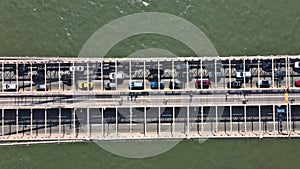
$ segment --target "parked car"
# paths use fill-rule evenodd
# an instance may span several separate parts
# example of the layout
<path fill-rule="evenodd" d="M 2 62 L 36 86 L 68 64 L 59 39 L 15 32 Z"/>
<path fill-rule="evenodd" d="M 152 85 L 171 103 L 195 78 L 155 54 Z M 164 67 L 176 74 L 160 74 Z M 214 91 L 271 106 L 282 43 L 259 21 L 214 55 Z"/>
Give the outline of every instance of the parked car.
<path fill-rule="evenodd" d="M 160 73 L 158 74 L 163 75 L 164 74 L 164 70 L 162 69 L 157 70 L 159 69 L 155 67 L 155 66 L 149 69 L 150 74 L 156 74 Z"/>
<path fill-rule="evenodd" d="M 6 83 L 2 85 L 4 91 L 17 91 L 18 89 L 18 85 L 16 84 L 10 84 Z"/>
<path fill-rule="evenodd" d="M 164 82 L 158 82 L 160 83 L 156 82 L 151 82 L 151 89 L 158 89 L 159 88 L 158 83 L 160 85 L 160 89 L 164 89 L 164 85 L 165 87 Z"/>
<path fill-rule="evenodd" d="M 158 81 L 158 74 L 148 74 L 147 78 L 145 79 L 148 79 L 149 82 Z"/>
<path fill-rule="evenodd" d="M 79 71 L 80 72 L 84 71 L 84 66 L 71 66 L 69 69 L 70 72 Z"/>
<path fill-rule="evenodd" d="M 27 76 L 29 74 L 28 69 L 26 66 L 20 65 L 19 64 L 18 71 L 18 76 Z M 16 70 L 15 73 L 16 75 Z"/>
<path fill-rule="evenodd" d="M 256 83 L 256 87 L 259 88 L 269 88 L 271 85 L 272 81 L 270 80 L 258 80 Z"/>
<path fill-rule="evenodd" d="M 239 81 L 244 82 L 244 77 L 245 79 L 246 84 L 252 76 L 251 73 L 250 69 L 249 71 L 245 71 L 245 72 L 242 70 L 237 70 L 236 73 L 236 81 Z"/>
<path fill-rule="evenodd" d="M 244 64 L 242 63 L 237 63 L 236 66 L 236 70 L 242 70 L 243 72 L 244 68 Z M 246 63 L 245 67 L 245 71 L 250 71 L 251 65 L 250 63 Z"/>
<path fill-rule="evenodd" d="M 105 90 L 112 90 L 116 89 L 116 83 L 105 83 L 104 88 L 105 86 Z"/>
<path fill-rule="evenodd" d="M 63 74 L 61 77 L 61 81 L 63 81 L 70 82 L 72 79 L 72 75 L 70 74 Z"/>
<path fill-rule="evenodd" d="M 262 61 L 262 70 L 267 71 L 272 71 L 272 62 L 270 61 L 264 61 L 266 60 Z"/>
<path fill-rule="evenodd" d="M 227 86 L 229 89 L 231 85 L 231 88 L 241 88 L 242 84 L 240 81 L 231 81 L 233 82 L 229 82 L 228 81 Z"/>
<path fill-rule="evenodd" d="M 300 87 L 300 80 L 296 80 L 295 83 L 295 87 Z"/>
<path fill-rule="evenodd" d="M 181 89 L 182 87 L 182 85 L 180 81 L 176 80 L 175 79 L 173 83 L 173 79 L 171 79 L 169 83 L 169 89 Z"/>
<path fill-rule="evenodd" d="M 300 69 L 300 61 L 296 61 L 295 63 L 294 61 L 294 68 L 298 69 L 299 67 Z"/>
<path fill-rule="evenodd" d="M 39 91 L 48 91 L 48 86 L 44 84 L 37 84 L 36 86 L 36 90 Z"/>
<path fill-rule="evenodd" d="M 144 90 L 144 83 L 141 81 L 136 81 L 132 82 L 130 83 L 129 81 L 128 85 L 128 88 L 131 90 Z"/>
<path fill-rule="evenodd" d="M 33 83 L 40 84 L 46 83 L 45 82 L 45 76 L 40 74 L 36 74 L 38 75 L 32 75 L 32 79 Z"/>
<path fill-rule="evenodd" d="M 92 90 L 94 87 L 94 83 L 92 82 L 79 82 L 78 87 L 79 89 L 84 90 L 89 90 L 87 89 Z"/>
<path fill-rule="evenodd" d="M 124 79 L 124 73 L 120 72 L 121 73 L 118 73 L 113 72 L 109 74 L 110 81 L 111 80 L 118 79 Z"/>
<path fill-rule="evenodd" d="M 208 89 L 210 85 L 210 80 L 208 79 L 197 79 L 195 83 L 195 88 L 197 89 L 201 89 L 201 87 L 204 89 Z"/>

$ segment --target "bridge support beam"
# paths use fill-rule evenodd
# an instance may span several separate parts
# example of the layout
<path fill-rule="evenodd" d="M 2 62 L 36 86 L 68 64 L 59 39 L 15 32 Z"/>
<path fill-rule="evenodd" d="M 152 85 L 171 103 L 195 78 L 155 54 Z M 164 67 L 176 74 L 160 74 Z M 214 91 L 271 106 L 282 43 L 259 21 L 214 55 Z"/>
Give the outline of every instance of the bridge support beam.
<path fill-rule="evenodd" d="M 175 108 L 173 105 L 172 110 L 173 108 L 172 115 L 172 122 L 171 129 L 172 127 L 171 135 L 174 136 L 175 132 Z"/>
<path fill-rule="evenodd" d="M 118 135 L 118 109 L 116 106 L 115 111 L 116 111 L 115 116 L 116 117 L 115 122 L 115 134 Z M 130 122 L 131 123 L 131 119 Z M 129 125 L 131 126 L 131 124 Z"/>
<path fill-rule="evenodd" d="M 76 123 L 76 108 L 71 109 L 73 110 L 72 113 L 73 121 L 72 119 L 73 125 L 73 133 L 76 139 L 77 136 L 76 129 L 77 128 Z"/>
<path fill-rule="evenodd" d="M 33 135 L 33 110 L 31 107 L 30 112 L 30 136 L 32 139 Z"/>
<path fill-rule="evenodd" d="M 202 104 L 201 109 L 201 136 L 203 134 L 204 130 L 204 122 L 203 115 L 204 111 L 203 113 L 204 109 Z M 202 84 L 202 83 L 201 82 L 201 84 Z"/>
<path fill-rule="evenodd" d="M 215 121 L 216 125 L 215 123 L 215 131 L 217 134 L 218 130 L 218 106 L 215 106 L 215 119 L 216 117 Z"/>
<path fill-rule="evenodd" d="M 146 107 L 144 107 L 144 136 L 148 135 L 147 134 L 147 116 Z"/>
<path fill-rule="evenodd" d="M 47 133 L 47 108 L 45 108 L 44 111 L 44 132 L 46 133 L 44 133 L 46 137 Z"/>
<path fill-rule="evenodd" d="M 16 133 L 18 137 L 19 131 L 19 108 L 17 108 L 16 111 Z"/>
<path fill-rule="evenodd" d="M 87 108 L 87 136 L 90 137 L 91 135 L 90 121 L 90 108 Z"/>
<path fill-rule="evenodd" d="M 261 105 L 258 105 L 258 108 L 259 112 L 258 110 L 259 114 L 259 125 L 258 123 L 259 127 L 259 135 L 263 134 L 262 133 L 261 126 L 262 128 L 261 123 Z"/>
<path fill-rule="evenodd" d="M 276 127 L 275 120 L 276 119 L 275 114 L 275 105 L 272 106 L 273 111 L 272 116 L 273 114 L 273 133 L 277 132 L 276 131 Z"/>
<path fill-rule="evenodd" d="M 190 106 L 187 106 L 187 115 L 186 128 L 186 135 L 189 135 L 190 129 L 190 125 L 189 121 L 190 117 L 190 111 L 189 113 L 190 109 Z"/>
<path fill-rule="evenodd" d="M 62 137 L 61 126 L 61 108 L 58 109 L 59 113 L 58 111 L 58 119 L 59 117 L 58 121 L 59 119 L 59 125 L 58 123 L 59 127 L 59 137 Z"/>
<path fill-rule="evenodd" d="M 158 116 L 158 136 L 162 135 L 161 134 L 161 117 L 160 119 L 161 115 L 161 107 L 159 107 Z"/>
<path fill-rule="evenodd" d="M 104 128 L 104 109 L 102 106 L 101 111 L 101 128 L 102 136 L 105 137 Z"/>
<path fill-rule="evenodd" d="M 2 62 L 2 74 L 1 72 L 2 78 L 2 84 L 4 84 L 4 77 L 5 71 L 4 66 L 4 62 Z M 4 88 L 2 88 L 2 92 L 4 92 Z"/>
<path fill-rule="evenodd" d="M 58 78 L 59 84 L 58 82 L 59 87 L 59 91 L 61 91 L 61 66 L 59 61 L 58 66 Z"/>
<path fill-rule="evenodd" d="M 2 137 L 4 137 L 4 123 L 5 123 L 4 118 L 5 116 L 4 115 L 5 111 L 4 113 L 5 109 L 2 108 Z"/>
<path fill-rule="evenodd" d="M 245 134 L 247 133 L 247 109 L 245 104 L 243 107 L 244 111 L 243 109 L 244 115 L 244 124 L 245 122 L 244 126 Z"/>
<path fill-rule="evenodd" d="M 232 107 L 230 104 L 229 108 L 230 120 L 230 134 L 231 136 L 233 131 L 233 127 L 232 114 Z"/>
<path fill-rule="evenodd" d="M 33 81 L 32 83 L 33 80 L 33 76 L 32 78 L 33 74 L 32 65 L 32 60 L 30 63 L 30 91 L 33 92 L 33 83 L 32 85 Z M 46 75 L 45 74 L 45 76 L 46 76 Z"/>

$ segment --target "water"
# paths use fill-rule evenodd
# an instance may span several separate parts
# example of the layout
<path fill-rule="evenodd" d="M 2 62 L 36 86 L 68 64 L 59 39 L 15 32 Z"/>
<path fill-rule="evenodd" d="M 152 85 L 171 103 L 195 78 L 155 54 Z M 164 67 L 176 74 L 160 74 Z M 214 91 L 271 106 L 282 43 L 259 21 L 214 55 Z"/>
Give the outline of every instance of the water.
<path fill-rule="evenodd" d="M 300 13 L 298 9 L 300 5 L 300 1 L 294 0 L 286 1 L 256 0 L 249 1 L 229 0 L 178 0 L 174 1 L 148 0 L 89 0 L 85 1 L 79 0 L 43 0 L 39 1 L 29 0 L 22 1 L 16 0 L 2 0 L 0 8 L 0 56 L 7 56 L 24 55 L 33 56 L 77 56 L 84 43 L 93 33 L 104 25 L 120 17 L 139 12 L 149 12 L 153 11 L 173 14 L 188 20 L 197 26 L 207 35 L 221 55 L 257 55 L 280 54 L 300 54 L 300 43 L 299 39 L 300 35 L 299 22 Z M 123 41 L 114 48 L 109 54 L 109 56 L 125 56 L 138 50 L 147 48 L 156 47 L 168 50 L 180 56 L 187 56 L 194 55 L 190 49 L 179 42 L 171 38 L 161 36 L 145 35 L 133 37 Z"/>

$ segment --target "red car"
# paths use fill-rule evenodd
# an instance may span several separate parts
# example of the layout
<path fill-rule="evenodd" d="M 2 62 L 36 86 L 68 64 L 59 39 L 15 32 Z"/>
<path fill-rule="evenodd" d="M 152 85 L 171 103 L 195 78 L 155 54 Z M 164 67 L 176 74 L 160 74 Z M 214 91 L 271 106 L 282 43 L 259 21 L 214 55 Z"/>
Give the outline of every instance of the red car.
<path fill-rule="evenodd" d="M 296 80 L 295 82 L 295 86 L 298 87 L 300 87 L 300 80 Z"/>
<path fill-rule="evenodd" d="M 201 83 L 202 85 L 203 90 L 204 89 L 208 89 L 210 85 L 210 80 L 208 79 L 197 79 L 195 83 L 195 88 L 197 89 L 201 89 Z"/>

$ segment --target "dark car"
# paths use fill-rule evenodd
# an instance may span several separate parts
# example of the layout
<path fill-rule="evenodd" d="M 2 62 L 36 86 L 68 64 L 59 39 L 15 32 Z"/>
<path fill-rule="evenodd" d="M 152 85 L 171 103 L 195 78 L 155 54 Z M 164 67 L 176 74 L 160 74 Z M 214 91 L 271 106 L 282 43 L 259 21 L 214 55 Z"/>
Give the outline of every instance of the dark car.
<path fill-rule="evenodd" d="M 233 82 L 229 82 L 228 81 L 227 86 L 229 89 L 231 84 L 231 88 L 241 88 L 242 84 L 240 81 L 231 81 Z"/>
<path fill-rule="evenodd" d="M 208 89 L 210 85 L 210 80 L 208 79 L 197 79 L 195 83 L 195 88 L 198 89 L 202 89 L 200 88 L 204 89 Z"/>
<path fill-rule="evenodd" d="M 37 84 L 44 84 L 45 82 L 45 76 L 39 75 L 33 75 L 32 77 L 32 81 Z"/>
<path fill-rule="evenodd" d="M 300 80 L 296 80 L 295 83 L 295 87 L 300 87 Z"/>
<path fill-rule="evenodd" d="M 73 77 L 69 74 L 63 74 L 61 77 L 61 81 L 63 81 L 70 82 L 72 78 Z"/>
<path fill-rule="evenodd" d="M 151 68 L 149 70 L 150 74 L 158 74 L 158 72 L 161 76 L 162 75 L 164 74 L 164 70 L 163 69 Z"/>
<path fill-rule="evenodd" d="M 160 83 L 156 82 L 151 82 L 151 89 L 160 89 L 158 88 L 163 89 L 164 89 L 164 85 L 165 87 L 164 82 L 158 82 Z M 160 85 L 160 86 L 159 87 L 159 85 Z"/>
<path fill-rule="evenodd" d="M 244 70 L 244 64 L 242 63 L 237 63 L 236 66 L 236 70 Z M 245 71 L 250 71 L 251 65 L 250 63 L 246 63 L 245 66 Z"/>
<path fill-rule="evenodd" d="M 182 85 L 180 81 L 175 80 L 174 84 L 173 81 L 173 80 L 174 79 L 170 80 L 169 87 L 169 89 L 181 89 L 182 87 Z"/>
<path fill-rule="evenodd" d="M 270 61 L 263 61 L 262 64 L 262 70 L 267 71 L 272 71 L 272 62 Z"/>
<path fill-rule="evenodd" d="M 28 71 L 29 71 L 27 67 L 19 65 L 18 70 L 18 76 L 25 76 L 29 74 Z M 15 73 L 16 75 L 16 72 Z"/>

